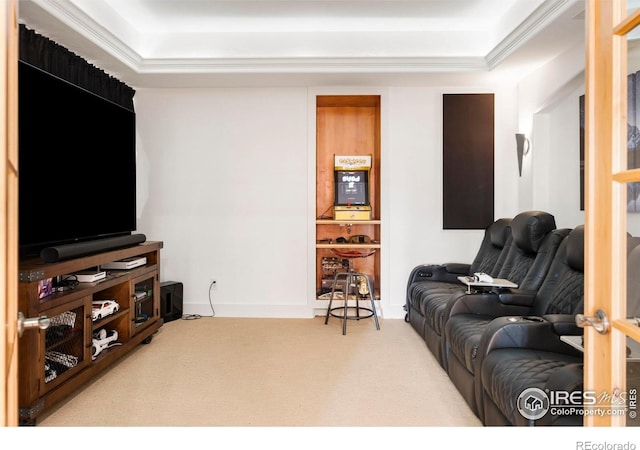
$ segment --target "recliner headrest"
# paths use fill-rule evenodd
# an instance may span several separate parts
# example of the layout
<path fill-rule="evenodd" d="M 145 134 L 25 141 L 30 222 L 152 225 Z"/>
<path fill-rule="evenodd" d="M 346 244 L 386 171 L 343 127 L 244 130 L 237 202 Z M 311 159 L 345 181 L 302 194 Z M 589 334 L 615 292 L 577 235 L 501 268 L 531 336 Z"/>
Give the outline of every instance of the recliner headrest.
<path fill-rule="evenodd" d="M 570 267 L 577 271 L 584 272 L 584 225 L 579 225 L 573 229 L 567 237 L 567 254 L 567 261 Z"/>
<path fill-rule="evenodd" d="M 513 219 L 507 218 L 503 218 L 495 221 L 490 227 L 489 231 L 491 243 L 496 247 L 500 248 L 504 248 L 506 242 L 510 233 L 510 225 Z"/>
<path fill-rule="evenodd" d="M 529 211 L 518 214 L 512 221 L 511 226 L 511 231 L 514 241 L 519 248 L 530 253 L 537 253 L 541 243 L 546 235 L 556 228 L 554 216 L 548 213 L 540 211 Z"/>

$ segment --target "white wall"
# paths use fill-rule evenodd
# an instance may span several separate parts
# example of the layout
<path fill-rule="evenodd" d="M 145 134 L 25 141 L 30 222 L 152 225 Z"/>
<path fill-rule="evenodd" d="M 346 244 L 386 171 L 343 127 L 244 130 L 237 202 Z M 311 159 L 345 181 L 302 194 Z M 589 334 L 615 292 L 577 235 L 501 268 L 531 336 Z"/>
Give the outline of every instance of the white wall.
<path fill-rule="evenodd" d="M 208 290 L 212 279 L 217 280 L 216 287 L 211 290 L 211 298 L 216 314 L 222 316 L 310 316 L 306 301 L 307 188 L 306 115 L 306 91 L 302 89 L 142 89 L 136 93 L 139 168 L 138 229 L 150 240 L 164 241 L 161 262 L 161 281 L 179 281 L 184 283 L 184 308 L 186 313 L 212 314 Z"/>
<path fill-rule="evenodd" d="M 580 208 L 579 135 L 579 96 L 584 93 L 584 88 L 580 87 L 569 94 L 551 108 L 534 116 L 534 125 L 535 135 L 532 141 L 532 149 L 530 153 L 533 160 L 535 184 L 534 203 L 537 208 L 553 213 L 556 219 L 556 225 L 560 228 L 564 227 L 571 228 L 584 223 L 584 212 Z"/>
<path fill-rule="evenodd" d="M 162 240 L 161 280 L 184 282 L 184 313 L 212 314 L 212 305 L 217 316 L 292 317 L 311 317 L 319 303 L 313 299 L 315 274 L 313 201 L 315 192 L 314 144 L 315 140 L 315 95 L 335 93 L 380 93 L 382 100 L 382 316 L 402 318 L 407 278 L 412 268 L 421 263 L 472 262 L 482 237 L 482 230 L 442 230 L 442 93 L 495 92 L 495 217 L 511 217 L 526 209 L 545 209 L 555 215 L 559 226 L 573 227 L 583 221 L 576 198 L 579 186 L 576 180 L 578 164 L 577 89 L 565 92 L 576 76 L 574 66 L 553 86 L 548 77 L 559 70 L 556 61 L 552 71 L 541 69 L 541 80 L 531 76 L 526 82 L 537 87 L 534 95 L 523 86 L 501 84 L 494 86 L 391 87 L 364 89 L 315 87 L 299 88 L 139 89 L 135 97 L 138 125 L 138 180 L 139 230 L 151 240 Z M 518 175 L 514 136 L 525 120 L 530 122 L 535 139 L 522 179 Z M 215 278 L 216 288 L 208 289 Z"/>
<path fill-rule="evenodd" d="M 518 180 L 519 192 L 519 204 L 521 210 L 536 209 L 545 210 L 555 215 L 557 227 L 572 227 L 584 223 L 584 212 L 579 209 L 579 98 L 584 92 L 584 47 L 577 46 L 554 59 L 521 81 L 518 90 L 518 129 L 529 137 L 531 142 L 531 152 L 524 157 L 522 177 Z"/>

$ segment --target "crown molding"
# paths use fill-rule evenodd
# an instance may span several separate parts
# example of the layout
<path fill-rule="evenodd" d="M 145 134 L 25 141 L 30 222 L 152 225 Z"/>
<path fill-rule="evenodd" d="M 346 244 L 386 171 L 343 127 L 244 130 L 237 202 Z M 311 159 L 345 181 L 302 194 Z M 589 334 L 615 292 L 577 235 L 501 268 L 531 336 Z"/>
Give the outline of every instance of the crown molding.
<path fill-rule="evenodd" d="M 143 64 L 144 60 L 141 56 L 128 45 L 107 29 L 91 18 L 83 11 L 68 0 L 28 0 L 28 2 L 42 9 L 80 35 L 130 68 L 135 71 Z"/>
<path fill-rule="evenodd" d="M 533 36 L 549 22 L 558 16 L 567 4 L 571 3 L 571 0 L 547 0 L 542 4 L 515 29 L 509 34 L 493 49 L 486 55 L 486 62 L 489 69 L 494 69 L 503 61 Z"/>
<path fill-rule="evenodd" d="M 29 0 L 25 2 L 40 8 L 66 26 L 138 74 L 203 73 L 336 73 L 386 73 L 390 72 L 411 73 L 432 73 L 487 71 L 495 68 L 522 45 L 573 0 L 547 0 L 518 27 L 484 57 L 365 57 L 331 58 L 303 57 L 277 58 L 144 58 L 129 45 L 90 17 L 70 0 Z"/>
<path fill-rule="evenodd" d="M 484 58 L 448 58 L 418 57 L 410 58 L 404 57 L 392 58 L 388 57 L 372 58 L 236 58 L 178 59 L 146 59 L 142 61 L 137 70 L 140 74 L 151 73 L 309 73 L 399 73 L 445 72 L 486 71 L 487 67 Z"/>

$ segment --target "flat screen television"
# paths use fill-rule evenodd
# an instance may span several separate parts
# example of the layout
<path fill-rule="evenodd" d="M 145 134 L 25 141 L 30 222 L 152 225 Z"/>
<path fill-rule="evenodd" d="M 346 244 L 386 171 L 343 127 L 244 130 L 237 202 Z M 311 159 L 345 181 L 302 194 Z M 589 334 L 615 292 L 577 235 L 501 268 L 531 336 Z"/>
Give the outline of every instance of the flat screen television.
<path fill-rule="evenodd" d="M 135 113 L 121 106 L 26 63 L 20 60 L 18 85 L 19 213 L 19 245 L 22 256 L 36 254 L 44 247 L 118 236 L 130 235 L 136 228 L 136 164 Z"/>
<path fill-rule="evenodd" d="M 334 206 L 369 206 L 368 178 L 369 172 L 366 170 L 349 171 L 335 170 L 335 195 Z"/>

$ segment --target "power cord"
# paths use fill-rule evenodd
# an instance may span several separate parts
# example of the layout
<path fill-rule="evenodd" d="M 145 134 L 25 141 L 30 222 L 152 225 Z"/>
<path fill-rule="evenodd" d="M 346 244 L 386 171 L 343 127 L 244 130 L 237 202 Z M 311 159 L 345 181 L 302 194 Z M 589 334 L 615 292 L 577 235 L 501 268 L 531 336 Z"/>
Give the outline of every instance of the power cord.
<path fill-rule="evenodd" d="M 216 285 L 216 281 L 214 280 L 210 283 L 208 293 L 209 302 L 212 312 L 213 313 L 209 316 L 203 316 L 199 314 L 193 314 L 181 316 L 183 320 L 194 320 L 199 319 L 203 317 L 215 317 L 215 311 L 212 302 L 212 296 L 211 292 L 212 288 Z"/>

